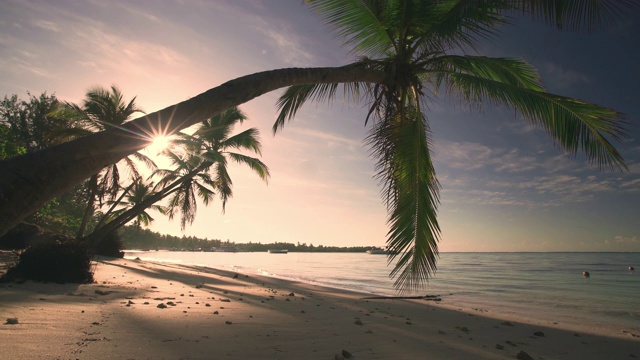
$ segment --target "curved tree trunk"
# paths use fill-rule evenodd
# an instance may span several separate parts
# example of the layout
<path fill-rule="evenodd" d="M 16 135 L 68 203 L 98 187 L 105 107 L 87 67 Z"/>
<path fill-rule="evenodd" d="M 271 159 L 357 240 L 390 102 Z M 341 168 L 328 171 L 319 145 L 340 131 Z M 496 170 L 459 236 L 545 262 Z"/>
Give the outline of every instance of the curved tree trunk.
<path fill-rule="evenodd" d="M 315 83 L 330 83 L 353 82 L 386 83 L 387 79 L 383 73 L 359 64 L 353 64 L 335 68 L 291 68 L 267 71 L 241 77 L 230 81 L 185 101 L 131 121 L 119 128 L 112 128 L 43 150 L 0 162 L 0 236 L 4 234 L 28 215 L 37 210 L 52 198 L 60 194 L 109 165 L 147 146 L 149 142 L 149 136 L 160 129 L 173 133 L 266 93 L 286 86 Z"/>

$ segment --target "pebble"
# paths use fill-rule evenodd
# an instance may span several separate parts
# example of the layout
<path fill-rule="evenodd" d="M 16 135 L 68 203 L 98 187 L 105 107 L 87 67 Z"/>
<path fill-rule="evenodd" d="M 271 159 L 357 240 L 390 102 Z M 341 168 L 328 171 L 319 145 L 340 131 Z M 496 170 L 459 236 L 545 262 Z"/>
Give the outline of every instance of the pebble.
<path fill-rule="evenodd" d="M 538 337 L 543 337 L 546 335 L 543 332 L 539 331 L 536 332 L 532 335 L 534 335 Z"/>
<path fill-rule="evenodd" d="M 161 303 L 157 305 L 157 308 L 164 309 L 168 307 L 163 303 Z"/>
<path fill-rule="evenodd" d="M 522 360 L 536 360 L 532 357 L 527 353 L 523 351 L 520 351 L 516 356 L 517 359 Z"/>
<path fill-rule="evenodd" d="M 18 318 L 7 318 L 6 323 L 4 324 L 14 325 L 19 323 L 18 320 Z"/>

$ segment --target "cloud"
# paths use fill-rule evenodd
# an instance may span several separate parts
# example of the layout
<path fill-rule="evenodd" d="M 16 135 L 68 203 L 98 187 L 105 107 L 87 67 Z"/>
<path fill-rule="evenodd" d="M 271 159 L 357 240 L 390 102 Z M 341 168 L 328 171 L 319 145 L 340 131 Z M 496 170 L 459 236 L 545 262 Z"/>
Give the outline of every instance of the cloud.
<path fill-rule="evenodd" d="M 540 162 L 536 155 L 523 155 L 519 149 L 511 148 L 512 149 L 490 147 L 478 143 L 468 142 L 460 142 L 438 141 L 435 147 L 435 159 L 436 163 L 442 166 L 456 169 L 471 170 L 483 169 L 484 168 L 497 172 L 516 173 L 530 171 L 540 167 Z"/>
<path fill-rule="evenodd" d="M 564 89 L 579 85 L 590 84 L 590 78 L 573 70 L 563 68 L 561 65 L 551 62 L 547 62 L 544 67 L 545 76 L 542 77 L 554 87 L 560 89 Z"/>

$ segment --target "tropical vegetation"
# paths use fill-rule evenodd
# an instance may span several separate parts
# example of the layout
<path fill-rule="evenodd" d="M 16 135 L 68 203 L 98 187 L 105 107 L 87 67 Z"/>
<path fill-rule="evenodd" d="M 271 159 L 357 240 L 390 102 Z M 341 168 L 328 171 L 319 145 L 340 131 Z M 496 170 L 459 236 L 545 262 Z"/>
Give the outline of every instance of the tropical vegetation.
<path fill-rule="evenodd" d="M 309 4 L 343 37 L 358 59 L 352 64 L 335 68 L 295 68 L 267 71 L 238 78 L 190 99 L 119 127 L 83 137 L 50 150 L 0 163 L 0 232 L 4 231 L 57 193 L 68 188 L 101 169 L 142 148 L 148 143 L 148 135 L 160 128 L 172 133 L 275 89 L 288 87 L 278 103 L 281 112 L 273 129 L 279 129 L 308 101 L 334 99 L 340 89 L 350 100 L 363 100 L 370 106 L 365 122 L 371 127 L 367 139 L 378 170 L 377 177 L 384 188 L 382 195 L 389 212 L 388 247 L 398 254 L 395 269 L 396 285 L 402 289 L 420 286 L 435 270 L 440 229 L 436 218 L 439 199 L 439 187 L 431 157 L 428 104 L 439 97 L 452 97 L 473 108 L 486 104 L 507 106 L 516 110 L 529 122 L 544 129 L 561 147 L 571 154 L 582 152 L 600 168 L 625 170 L 627 166 L 611 142 L 625 138 L 624 122 L 620 113 L 583 101 L 549 93 L 544 88 L 534 67 L 520 59 L 469 55 L 480 40 L 497 36 L 500 27 L 511 24 L 517 16 L 526 15 L 561 29 L 582 29 L 589 31 L 610 20 L 633 2 L 622 0 L 432 0 L 308 0 Z M 89 145 L 95 150 L 89 155 L 81 154 Z"/>
<path fill-rule="evenodd" d="M 197 210 L 196 198 L 200 198 L 204 205 L 208 205 L 216 195 L 221 201 L 223 213 L 226 203 L 233 194 L 233 183 L 228 170 L 229 161 L 247 166 L 266 182 L 270 176 L 268 167 L 259 159 L 242 154 L 236 150 L 245 150 L 258 154 L 262 153 L 258 130 L 252 127 L 237 134 L 232 134 L 234 127 L 247 119 L 245 115 L 238 107 L 233 107 L 200 123 L 192 134 L 182 133 L 176 135 L 173 143 L 180 148 L 172 151 L 168 149 L 163 153 L 172 160 L 172 169 L 159 169 L 151 176 L 160 178 L 152 190 L 141 185 L 134 185 L 133 189 L 138 189 L 137 197 L 129 197 L 129 209 L 122 208 L 114 213 L 115 217 L 86 237 L 90 243 L 97 243 L 106 236 L 135 218 L 144 223 L 150 217 L 145 213 L 146 209 L 153 207 L 161 213 L 167 213 L 171 219 L 180 214 L 182 230 L 194 221 Z M 167 206 L 153 205 L 166 198 L 168 199 Z"/>

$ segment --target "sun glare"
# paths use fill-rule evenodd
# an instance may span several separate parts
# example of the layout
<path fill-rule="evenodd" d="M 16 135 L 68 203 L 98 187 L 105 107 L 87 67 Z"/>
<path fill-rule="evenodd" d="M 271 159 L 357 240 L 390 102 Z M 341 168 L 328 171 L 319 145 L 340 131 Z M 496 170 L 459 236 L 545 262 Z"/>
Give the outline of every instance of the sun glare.
<path fill-rule="evenodd" d="M 151 144 L 147 147 L 147 151 L 152 155 L 157 155 L 161 153 L 165 148 L 167 148 L 170 142 L 169 138 L 163 135 L 158 135 L 153 137 Z"/>

